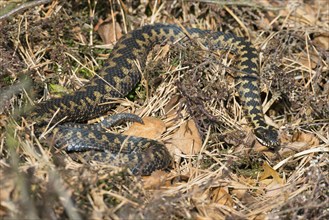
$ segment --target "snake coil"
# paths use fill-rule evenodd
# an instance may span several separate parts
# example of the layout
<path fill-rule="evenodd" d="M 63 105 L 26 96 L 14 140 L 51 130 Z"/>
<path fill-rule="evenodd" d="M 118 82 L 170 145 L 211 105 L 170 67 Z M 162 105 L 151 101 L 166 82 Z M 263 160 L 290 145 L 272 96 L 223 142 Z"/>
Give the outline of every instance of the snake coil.
<path fill-rule="evenodd" d="M 231 34 L 225 34 L 221 32 L 214 32 L 192 28 L 183 30 L 176 25 L 164 24 L 155 24 L 142 27 L 133 31 L 122 37 L 114 47 L 107 61 L 96 77 L 78 91 L 67 95 L 38 104 L 30 116 L 40 127 L 48 123 L 52 118 L 52 124 L 60 121 L 60 125 L 55 128 L 52 133 L 55 138 L 57 147 L 63 148 L 69 152 L 84 151 L 89 152 L 94 160 L 106 161 L 120 165 L 125 165 L 131 169 L 134 174 L 148 175 L 155 170 L 165 168 L 171 163 L 170 155 L 165 146 L 157 141 L 143 138 L 110 133 L 106 133 L 102 126 L 109 127 L 118 122 L 127 120 L 140 121 L 140 118 L 126 114 L 110 117 L 107 124 L 93 125 L 77 124 L 103 114 L 113 107 L 113 104 L 108 104 L 112 99 L 125 97 L 136 85 L 142 77 L 135 64 L 137 60 L 141 67 L 145 66 L 147 55 L 155 44 L 167 41 L 173 42 L 179 39 L 187 37 L 186 30 L 189 37 L 195 38 L 207 47 L 210 41 L 213 48 L 231 48 L 235 51 L 237 58 L 236 67 L 238 71 L 235 78 L 237 89 L 245 111 L 254 127 L 254 133 L 260 142 L 268 147 L 273 148 L 279 145 L 278 134 L 276 130 L 265 122 L 262 110 L 259 87 L 258 54 L 254 47 L 246 40 Z"/>

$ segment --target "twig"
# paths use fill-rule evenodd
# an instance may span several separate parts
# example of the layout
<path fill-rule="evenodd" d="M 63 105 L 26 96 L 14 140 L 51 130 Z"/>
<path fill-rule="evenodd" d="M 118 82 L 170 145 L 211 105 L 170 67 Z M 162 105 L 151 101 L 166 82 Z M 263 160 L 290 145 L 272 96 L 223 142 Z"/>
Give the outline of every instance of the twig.
<path fill-rule="evenodd" d="M 25 10 L 32 7 L 38 6 L 38 5 L 50 3 L 53 0 L 35 0 L 37 1 L 29 2 L 25 3 L 16 8 L 9 12 L 1 16 L 0 17 L 0 21 L 8 18 L 13 15 Z"/>
<path fill-rule="evenodd" d="M 240 6 L 253 7 L 262 9 L 267 10 L 271 10 L 275 11 L 283 9 L 283 7 L 278 7 L 268 6 L 256 3 L 249 1 L 242 1 L 244 0 L 238 1 L 229 1 L 211 0 L 198 0 L 199 2 L 212 3 L 219 5 L 229 6 L 227 5 L 234 6 Z M 192 0 L 185 0 L 188 2 L 192 2 Z"/>

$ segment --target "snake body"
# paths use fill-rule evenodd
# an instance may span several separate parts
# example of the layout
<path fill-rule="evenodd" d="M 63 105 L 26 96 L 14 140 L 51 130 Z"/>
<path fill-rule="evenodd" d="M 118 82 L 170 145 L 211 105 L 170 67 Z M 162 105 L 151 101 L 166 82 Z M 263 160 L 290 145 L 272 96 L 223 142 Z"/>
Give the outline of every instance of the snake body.
<path fill-rule="evenodd" d="M 73 93 L 38 104 L 30 116 L 41 126 L 49 123 L 51 118 L 51 124 L 60 122 L 59 126 L 53 130 L 56 146 L 65 148 L 68 152 L 85 151 L 93 154 L 93 159 L 128 165 L 134 174 L 149 175 L 153 170 L 166 168 L 170 163 L 170 156 L 165 146 L 157 141 L 138 137 L 127 136 L 120 134 L 106 133 L 101 126 L 92 126 L 77 123 L 94 118 L 113 108 L 112 99 L 125 97 L 140 81 L 141 75 L 137 65 L 144 69 L 147 55 L 155 44 L 162 43 L 168 41 L 173 42 L 183 38 L 191 37 L 196 39 L 208 48 L 223 49 L 228 48 L 235 51 L 237 73 L 235 77 L 236 86 L 245 111 L 253 125 L 255 135 L 262 143 L 271 148 L 279 145 L 277 131 L 265 122 L 262 110 L 259 87 L 258 54 L 254 47 L 246 40 L 231 34 L 225 34 L 221 32 L 213 32 L 194 28 L 184 29 L 175 25 L 165 24 L 145 25 L 129 33 L 120 39 L 111 52 L 107 61 L 97 75 L 86 85 Z M 113 116 L 108 120 L 121 121 Z"/>

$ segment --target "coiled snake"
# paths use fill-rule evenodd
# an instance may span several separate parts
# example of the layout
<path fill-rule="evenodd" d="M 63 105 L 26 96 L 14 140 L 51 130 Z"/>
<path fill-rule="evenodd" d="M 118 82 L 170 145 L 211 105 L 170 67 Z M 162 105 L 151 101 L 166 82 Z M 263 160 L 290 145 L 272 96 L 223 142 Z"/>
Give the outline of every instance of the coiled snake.
<path fill-rule="evenodd" d="M 175 41 L 181 38 L 191 37 L 195 38 L 205 46 L 220 49 L 230 48 L 234 50 L 237 56 L 236 68 L 239 70 L 235 77 L 237 89 L 245 111 L 254 127 L 254 133 L 260 142 L 272 149 L 279 145 L 278 134 L 274 128 L 266 124 L 262 110 L 259 89 L 258 58 L 257 51 L 248 41 L 232 34 L 225 34 L 221 32 L 214 32 L 192 28 L 183 30 L 176 25 L 160 24 L 142 26 L 122 37 L 114 47 L 107 61 L 94 79 L 88 84 L 72 94 L 66 95 L 60 98 L 52 99 L 37 105 L 30 116 L 40 127 L 49 123 L 53 124 L 60 123 L 52 132 L 56 146 L 63 148 L 69 152 L 85 151 L 90 153 L 93 159 L 126 166 L 135 174 L 148 175 L 155 170 L 165 168 L 170 164 L 171 158 L 165 146 L 157 141 L 143 138 L 111 133 L 106 133 L 103 127 L 108 127 L 123 121 L 141 121 L 140 117 L 130 114 L 123 114 L 115 115 L 100 123 L 93 125 L 80 124 L 76 122 L 82 122 L 96 117 L 106 112 L 114 106 L 110 102 L 113 98 L 125 97 L 136 85 L 141 80 L 141 75 L 136 66 L 136 60 L 143 69 L 145 65 L 147 55 L 155 44 L 167 41 Z"/>

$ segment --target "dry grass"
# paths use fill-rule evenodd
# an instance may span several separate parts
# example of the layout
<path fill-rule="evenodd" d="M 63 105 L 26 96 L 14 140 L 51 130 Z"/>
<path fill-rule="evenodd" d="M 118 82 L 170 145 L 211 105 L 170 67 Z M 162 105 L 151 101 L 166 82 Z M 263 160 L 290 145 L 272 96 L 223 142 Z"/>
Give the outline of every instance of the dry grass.
<path fill-rule="evenodd" d="M 0 186 L 1 192 L 0 217 L 7 219 L 177 219 L 322 219 L 329 218 L 329 156 L 329 7 L 326 1 L 236 1 L 228 3 L 224 1 L 152 1 L 148 3 L 115 0 L 94 2 L 63 1 L 28 9 L 0 22 L 0 77 L 1 94 L 0 117 L 1 132 L 0 141 Z M 204 29 L 228 31 L 250 39 L 259 51 L 261 59 L 261 90 L 268 122 L 279 128 L 282 144 L 279 152 L 270 152 L 255 142 L 234 90 L 234 59 L 226 53 L 215 51 L 206 52 L 195 42 L 155 48 L 150 55 L 146 69 L 142 71 L 144 79 L 130 96 L 130 100 L 118 100 L 119 105 L 112 112 L 132 112 L 142 116 L 156 116 L 165 123 L 166 130 L 160 138 L 169 148 L 175 134 L 189 119 L 193 119 L 201 135 L 203 143 L 200 152 L 191 155 L 175 150 L 175 162 L 168 172 L 157 172 L 149 178 L 131 176 L 127 170 L 107 164 L 76 163 L 66 154 L 47 147 L 31 133 L 22 135 L 20 131 L 32 126 L 24 121 L 12 120 L 33 101 L 38 102 L 77 89 L 87 82 L 102 65 L 113 45 L 105 45 L 93 28 L 99 19 L 112 18 L 109 22 L 117 21 L 116 36 L 148 23 L 166 22 Z M 32 88 L 24 78 L 31 78 L 34 83 Z M 0 0 L 0 8 L 8 2 Z M 118 131 L 125 130 L 119 126 Z"/>

